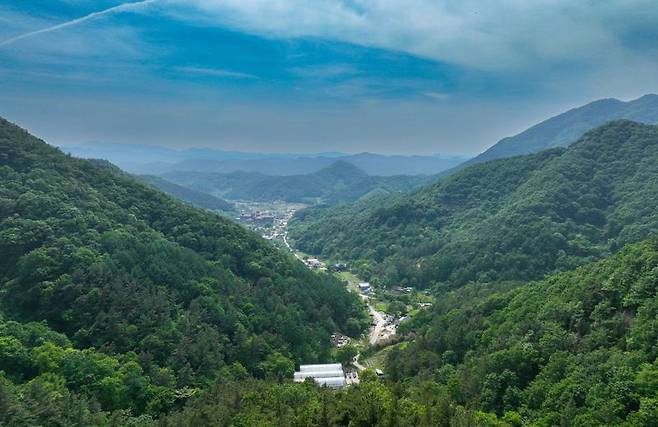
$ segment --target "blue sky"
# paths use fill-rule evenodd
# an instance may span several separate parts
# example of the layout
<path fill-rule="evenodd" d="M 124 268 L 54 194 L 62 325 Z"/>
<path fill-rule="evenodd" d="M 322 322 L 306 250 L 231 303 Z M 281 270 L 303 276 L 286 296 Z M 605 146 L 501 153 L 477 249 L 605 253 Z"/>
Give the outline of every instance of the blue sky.
<path fill-rule="evenodd" d="M 568 108 L 607 96 L 627 99 L 658 91 L 658 8 L 653 0 L 568 1 L 564 0 L 519 1 L 367 0 L 154 0 L 126 2 L 105 0 L 6 0 L 0 3 L 0 114 L 58 145 L 98 141 L 153 144 L 181 147 L 200 146 L 251 151 L 313 152 L 324 151 L 442 154 L 475 154 L 502 138 Z"/>

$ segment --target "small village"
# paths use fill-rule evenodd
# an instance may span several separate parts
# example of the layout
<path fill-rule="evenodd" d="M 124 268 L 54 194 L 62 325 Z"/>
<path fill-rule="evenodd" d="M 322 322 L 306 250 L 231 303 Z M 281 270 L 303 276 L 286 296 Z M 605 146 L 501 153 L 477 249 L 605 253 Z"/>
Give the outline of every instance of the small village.
<path fill-rule="evenodd" d="M 297 203 L 277 202 L 266 202 L 236 201 L 234 203 L 239 212 L 239 216 L 235 219 L 248 228 L 256 232 L 266 239 L 271 241 L 280 246 L 284 244 L 284 237 L 286 236 L 288 223 L 295 213 L 297 211 L 307 206 L 306 205 Z"/>
<path fill-rule="evenodd" d="M 427 292 L 418 292 L 413 287 L 397 285 L 383 288 L 362 280 L 349 271 L 349 265 L 341 262 L 329 262 L 296 251 L 288 240 L 288 224 L 296 212 L 306 206 L 302 204 L 294 204 L 283 202 L 267 203 L 244 201 L 235 203 L 241 213 L 237 219 L 240 223 L 256 232 L 282 250 L 287 250 L 310 269 L 322 273 L 336 274 L 340 279 L 346 282 L 349 290 L 358 294 L 366 305 L 371 321 L 368 333 L 360 339 L 354 339 L 338 331 L 334 332 L 330 338 L 332 345 L 337 351 L 352 346 L 359 350 L 350 363 L 344 366 L 339 363 L 320 365 L 302 365 L 294 377 L 295 381 L 302 381 L 310 377 L 322 385 L 339 388 L 358 383 L 360 370 L 372 368 L 378 376 L 383 377 L 383 364 L 374 357 L 364 358 L 361 353 L 365 349 L 372 349 L 383 354 L 387 348 L 397 343 L 401 339 L 397 335 L 398 326 L 408 320 L 415 312 L 432 307 L 431 298 Z"/>

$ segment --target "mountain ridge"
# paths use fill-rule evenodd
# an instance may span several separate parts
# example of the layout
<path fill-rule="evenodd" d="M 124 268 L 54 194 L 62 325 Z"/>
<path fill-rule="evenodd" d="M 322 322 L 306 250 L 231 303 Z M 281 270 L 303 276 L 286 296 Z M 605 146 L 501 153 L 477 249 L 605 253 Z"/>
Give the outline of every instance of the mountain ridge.
<path fill-rule="evenodd" d="M 140 180 L 169 195 L 198 207 L 226 213 L 233 213 L 235 209 L 234 205 L 222 199 L 206 193 L 196 191 L 176 184 L 154 175 L 142 175 L 137 177 Z"/>
<path fill-rule="evenodd" d="M 626 119 L 648 124 L 658 124 L 658 94 L 647 94 L 627 102 L 614 98 L 608 98 L 600 99 L 553 116 L 513 136 L 504 138 L 480 154 L 451 169 L 441 172 L 440 177 L 449 175 L 468 166 L 486 161 L 518 155 L 530 154 L 553 147 L 564 147 L 576 142 L 584 133 L 611 120 Z"/>
<path fill-rule="evenodd" d="M 309 174 L 297 175 L 273 176 L 255 172 L 238 171 L 230 173 L 178 172 L 165 173 L 162 177 L 179 185 L 230 200 L 272 201 L 281 200 L 290 202 L 314 204 L 318 202 L 331 204 L 356 200 L 374 191 L 389 193 L 408 191 L 421 185 L 431 182 L 431 177 L 419 176 L 370 176 L 352 163 L 341 160 L 334 160 L 331 164 L 320 170 Z"/>
<path fill-rule="evenodd" d="M 306 154 L 286 153 L 254 153 L 193 148 L 177 150 L 164 147 L 129 144 L 90 144 L 76 146 L 62 145 L 62 149 L 77 157 L 86 158 L 101 158 L 112 162 L 128 172 L 141 175 L 158 175 L 178 171 L 190 172 L 229 173 L 237 171 L 258 172 L 275 176 L 296 175 L 314 173 L 338 160 L 350 162 L 372 176 L 413 175 L 432 175 L 455 166 L 464 161 L 467 157 L 459 156 L 419 155 L 387 155 L 365 152 L 352 154 L 336 152 L 330 152 Z"/>
<path fill-rule="evenodd" d="M 406 282 L 410 285 L 463 284 L 469 281 L 510 280 L 534 279 L 557 270 L 572 268 L 615 251 L 622 245 L 640 240 L 649 233 L 658 231 L 658 213 L 644 203 L 658 205 L 658 174 L 652 162 L 658 162 L 658 127 L 623 120 L 612 122 L 590 131 L 577 143 L 565 148 L 552 148 L 539 153 L 479 163 L 412 193 L 333 207 L 310 208 L 298 213 L 290 225 L 290 238 L 302 251 L 334 259 L 347 260 L 360 265 L 361 273 L 376 282 L 389 283 Z"/>

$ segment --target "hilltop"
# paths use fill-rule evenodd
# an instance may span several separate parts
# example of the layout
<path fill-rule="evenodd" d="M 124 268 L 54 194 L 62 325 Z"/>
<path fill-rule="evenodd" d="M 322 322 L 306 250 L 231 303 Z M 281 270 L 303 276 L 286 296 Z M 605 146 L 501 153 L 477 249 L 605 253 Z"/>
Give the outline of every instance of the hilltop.
<path fill-rule="evenodd" d="M 531 127 L 515 136 L 504 138 L 479 155 L 454 168 L 441 173 L 441 175 L 448 175 L 471 165 L 491 160 L 534 153 L 550 148 L 559 147 L 566 147 L 574 143 L 588 131 L 609 121 L 623 119 L 649 124 L 658 124 L 658 95 L 648 94 L 637 99 L 626 102 L 611 98 L 594 101 L 588 104 L 567 111 Z"/>

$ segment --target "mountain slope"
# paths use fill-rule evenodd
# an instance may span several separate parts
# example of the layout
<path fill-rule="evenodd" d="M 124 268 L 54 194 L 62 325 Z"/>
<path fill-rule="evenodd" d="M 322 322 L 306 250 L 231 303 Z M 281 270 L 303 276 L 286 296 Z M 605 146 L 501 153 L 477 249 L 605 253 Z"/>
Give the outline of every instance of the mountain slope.
<path fill-rule="evenodd" d="M 290 236 L 300 249 L 328 257 L 360 261 L 362 273 L 387 284 L 404 283 L 422 286 L 437 284 L 461 285 L 470 281 L 521 280 L 538 278 L 552 271 L 569 269 L 615 251 L 624 244 L 641 240 L 658 229 L 658 127 L 618 120 L 589 132 L 579 142 L 566 149 L 551 149 L 538 154 L 494 161 L 473 166 L 414 193 L 331 208 L 319 208 L 302 211 L 291 224 Z"/>
<path fill-rule="evenodd" d="M 565 273 L 552 276 L 541 282 L 526 284 L 509 291 L 481 291 L 480 285 L 468 286 L 443 296 L 432 310 L 410 327 L 418 338 L 401 351 L 391 353 L 387 372 L 400 379 L 420 375 L 436 379 L 434 398 L 496 414 L 516 412 L 524 419 L 523 425 L 655 425 L 658 405 L 658 239 L 627 246 L 612 258 Z"/>
<path fill-rule="evenodd" d="M 234 210 L 233 205 L 226 201 L 206 193 L 200 192 L 178 185 L 158 176 L 148 175 L 141 175 L 138 179 L 177 199 L 190 203 L 195 206 L 216 211 L 230 212 Z"/>
<path fill-rule="evenodd" d="M 614 257 L 534 283 L 527 283 L 510 289 L 470 285 L 442 295 L 431 310 L 421 312 L 417 321 L 401 324 L 400 331 L 415 335 L 415 340 L 389 348 L 385 381 L 363 371 L 360 384 L 339 392 L 297 383 L 276 384 L 233 380 L 166 418 L 168 426 L 197 426 L 210 418 L 220 425 L 276 425 L 439 426 L 474 426 L 497 427 L 534 426 L 655 426 L 658 414 L 658 242 L 654 239 L 626 247 Z"/>
<path fill-rule="evenodd" d="M 589 130 L 612 120 L 625 119 L 648 124 L 658 124 L 658 95 L 650 94 L 631 101 L 625 102 L 615 99 L 602 99 L 568 111 L 538 124 L 514 136 L 502 139 L 484 152 L 453 169 L 443 172 L 442 175 L 446 175 L 471 165 L 491 160 L 534 153 L 553 147 L 565 147 L 574 143 Z"/>
<path fill-rule="evenodd" d="M 17 389 L 19 395 L 40 386 L 35 399 L 50 403 L 48 396 L 72 396 L 74 403 L 97 402 L 88 408 L 131 411 L 135 415 L 146 413 L 156 415 L 174 407 L 231 369 L 244 375 L 277 378 L 290 374 L 295 363 L 326 359 L 331 349 L 329 334 L 337 329 L 356 334 L 366 321 L 361 302 L 333 277 L 316 274 L 249 231 L 216 214 L 185 205 L 133 179 L 92 162 L 72 158 L 0 118 L 0 352 L 1 363 L 0 388 Z"/>
<path fill-rule="evenodd" d="M 326 203 L 335 203 L 355 200 L 371 192 L 376 191 L 388 193 L 409 190 L 431 181 L 431 177 L 421 176 L 403 176 L 375 177 L 369 176 L 363 171 L 350 163 L 343 161 L 335 161 L 328 166 L 314 173 L 303 175 L 271 176 L 258 173 L 240 172 L 225 174 L 195 172 L 172 172 L 163 175 L 166 179 L 194 190 L 233 200 L 273 201 L 278 200 L 313 203 L 320 200 Z"/>

